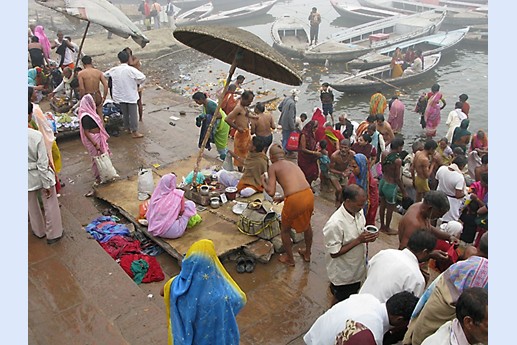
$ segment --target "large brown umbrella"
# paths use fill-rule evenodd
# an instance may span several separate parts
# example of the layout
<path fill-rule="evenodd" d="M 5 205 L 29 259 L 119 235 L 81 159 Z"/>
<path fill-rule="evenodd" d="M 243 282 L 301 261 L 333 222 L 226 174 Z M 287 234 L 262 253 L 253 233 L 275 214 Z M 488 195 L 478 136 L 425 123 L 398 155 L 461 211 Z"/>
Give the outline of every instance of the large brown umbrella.
<path fill-rule="evenodd" d="M 223 92 L 221 93 L 217 108 L 214 114 L 219 114 L 220 106 L 236 68 L 239 68 L 262 77 L 286 84 L 298 86 L 302 84 L 302 79 L 291 63 L 270 46 L 254 34 L 239 28 L 220 26 L 206 26 L 194 25 L 177 28 L 173 33 L 175 38 L 186 45 L 215 58 L 231 65 Z M 206 143 L 217 116 L 213 116 L 201 146 L 194 171 L 194 184 Z"/>
<path fill-rule="evenodd" d="M 107 0 L 34 0 L 39 4 L 61 13 L 71 19 L 76 21 L 80 20 L 84 20 L 88 22 L 81 41 L 78 57 L 79 58 L 90 23 L 99 24 L 109 31 L 124 38 L 130 37 L 143 48 L 150 41 L 135 24 L 117 7 Z"/>

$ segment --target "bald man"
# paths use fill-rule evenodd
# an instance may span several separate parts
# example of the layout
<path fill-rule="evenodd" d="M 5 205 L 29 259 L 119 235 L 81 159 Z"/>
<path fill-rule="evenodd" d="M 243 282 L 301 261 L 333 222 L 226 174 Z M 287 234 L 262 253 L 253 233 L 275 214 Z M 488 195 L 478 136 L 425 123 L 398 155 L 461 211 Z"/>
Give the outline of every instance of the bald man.
<path fill-rule="evenodd" d="M 292 227 L 297 233 L 304 233 L 305 249 L 300 248 L 298 252 L 302 257 L 305 262 L 310 262 L 311 249 L 312 243 L 312 228 L 310 222 L 314 208 L 314 196 L 309 184 L 306 179 L 304 174 L 298 165 L 286 159 L 283 148 L 278 144 L 274 144 L 270 147 L 269 154 L 272 163 L 268 170 L 268 177 L 262 175 L 262 183 L 264 187 L 264 191 L 271 196 L 275 196 L 277 182 L 282 188 L 284 196 L 274 198 L 275 202 L 280 202 L 284 201 L 281 217 L 281 238 L 286 253 L 278 258 L 280 262 L 289 266 L 294 267 L 295 263 L 292 250 L 291 233 L 290 232 Z"/>

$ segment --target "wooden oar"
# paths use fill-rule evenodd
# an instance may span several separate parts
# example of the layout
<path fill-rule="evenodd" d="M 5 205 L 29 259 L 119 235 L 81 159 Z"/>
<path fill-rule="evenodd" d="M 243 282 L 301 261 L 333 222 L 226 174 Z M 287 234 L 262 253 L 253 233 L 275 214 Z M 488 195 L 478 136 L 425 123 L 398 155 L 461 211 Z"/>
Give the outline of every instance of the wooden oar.
<path fill-rule="evenodd" d="M 371 77 L 376 80 L 379 81 L 404 93 L 408 93 L 405 90 L 399 87 L 389 83 L 383 80 L 372 75 L 368 76 Z"/>

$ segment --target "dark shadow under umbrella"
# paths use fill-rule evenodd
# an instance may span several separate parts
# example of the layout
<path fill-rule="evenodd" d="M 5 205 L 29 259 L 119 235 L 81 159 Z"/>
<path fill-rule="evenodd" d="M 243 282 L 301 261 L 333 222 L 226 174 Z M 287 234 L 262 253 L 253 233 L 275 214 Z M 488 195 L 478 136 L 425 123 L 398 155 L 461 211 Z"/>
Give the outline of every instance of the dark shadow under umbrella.
<path fill-rule="evenodd" d="M 257 36 L 245 30 L 233 27 L 217 26 L 206 26 L 195 25 L 178 28 L 173 32 L 174 37 L 182 43 L 194 49 L 231 65 L 223 91 L 220 96 L 215 114 L 219 113 L 222 99 L 226 93 L 235 69 L 238 68 L 265 78 L 285 84 L 297 86 L 302 84 L 302 79 L 292 64 L 283 56 Z M 193 183 L 195 185 L 201 159 L 212 128 L 216 119 L 214 115 L 210 123 L 200 148 L 194 170 Z"/>

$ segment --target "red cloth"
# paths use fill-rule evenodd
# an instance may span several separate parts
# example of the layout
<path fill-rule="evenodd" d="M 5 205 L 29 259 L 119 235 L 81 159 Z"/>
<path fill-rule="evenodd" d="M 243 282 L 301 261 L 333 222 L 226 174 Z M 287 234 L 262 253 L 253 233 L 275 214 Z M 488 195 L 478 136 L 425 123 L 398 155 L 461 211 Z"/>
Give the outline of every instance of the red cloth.
<path fill-rule="evenodd" d="M 133 279 L 134 276 L 131 270 L 131 266 L 132 262 L 141 259 L 145 260 L 149 265 L 148 270 L 142 281 L 142 283 L 158 282 L 164 280 L 164 274 L 158 262 L 155 257 L 140 253 L 133 253 L 129 254 L 124 254 L 120 259 L 120 265 L 125 272 Z"/>
<path fill-rule="evenodd" d="M 325 127 L 324 127 L 326 119 L 322 112 L 321 108 L 316 108 L 311 119 L 318 122 L 318 128 L 315 133 L 315 138 L 318 143 L 323 139 L 325 138 Z M 329 151 L 329 155 L 330 157 L 330 153 Z"/>
<path fill-rule="evenodd" d="M 114 259 L 119 259 L 122 255 L 130 253 L 140 253 L 141 251 L 140 245 L 140 241 L 134 239 L 130 237 L 122 236 L 114 236 L 108 241 L 103 243 L 99 243 L 103 249 Z"/>

